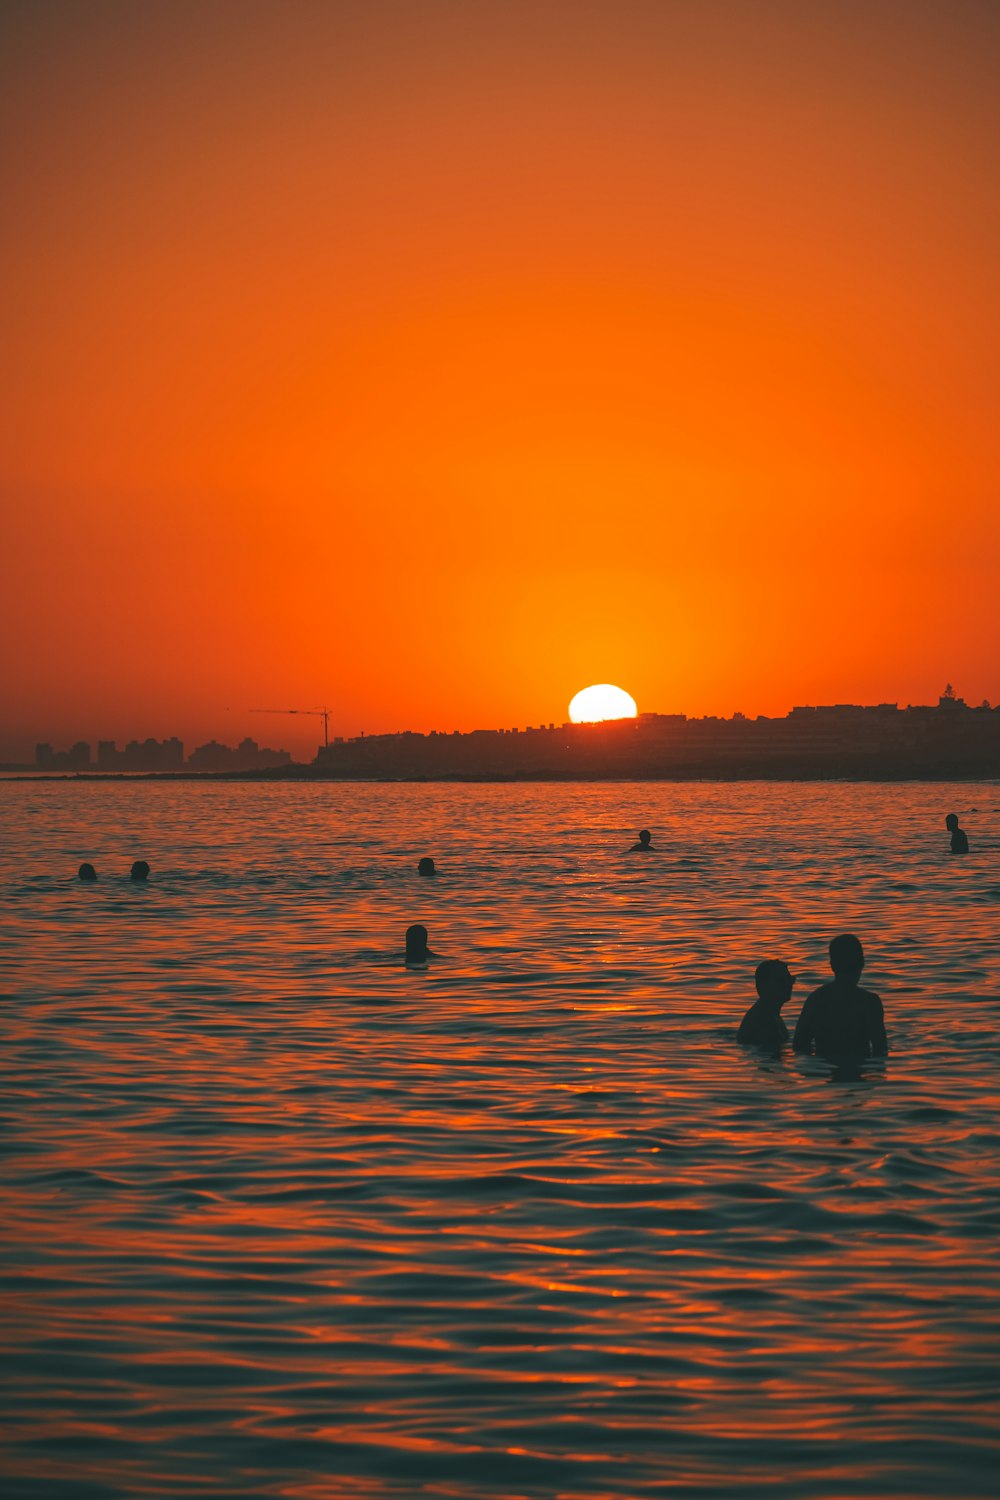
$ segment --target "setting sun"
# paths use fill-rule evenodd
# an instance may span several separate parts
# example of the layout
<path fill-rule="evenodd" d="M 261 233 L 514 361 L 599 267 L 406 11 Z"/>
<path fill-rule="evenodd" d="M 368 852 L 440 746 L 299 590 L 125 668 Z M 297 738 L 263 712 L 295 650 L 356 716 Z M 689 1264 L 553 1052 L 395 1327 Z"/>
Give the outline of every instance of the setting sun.
<path fill-rule="evenodd" d="M 575 723 L 592 722 L 637 717 L 637 706 L 635 700 L 627 692 L 616 686 L 608 684 L 596 684 L 583 689 L 574 696 L 569 706 L 570 720 Z"/>

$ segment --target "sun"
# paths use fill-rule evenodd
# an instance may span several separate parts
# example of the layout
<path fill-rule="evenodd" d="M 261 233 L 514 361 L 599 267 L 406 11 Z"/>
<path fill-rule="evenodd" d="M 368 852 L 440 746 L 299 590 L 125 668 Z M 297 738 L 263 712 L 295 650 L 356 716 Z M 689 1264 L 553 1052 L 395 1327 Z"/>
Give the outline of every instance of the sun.
<path fill-rule="evenodd" d="M 616 686 L 608 684 L 595 684 L 580 691 L 573 698 L 569 706 L 570 720 L 575 723 L 594 722 L 637 717 L 637 703 L 627 692 Z"/>

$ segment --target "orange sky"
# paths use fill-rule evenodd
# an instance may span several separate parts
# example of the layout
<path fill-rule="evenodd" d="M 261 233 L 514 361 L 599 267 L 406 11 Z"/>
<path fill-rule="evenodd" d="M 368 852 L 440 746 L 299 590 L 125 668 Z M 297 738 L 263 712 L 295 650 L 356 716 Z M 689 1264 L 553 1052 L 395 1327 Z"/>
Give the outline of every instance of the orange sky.
<path fill-rule="evenodd" d="M 0 12 L 3 342 L 0 758 L 31 753 L 35 741 L 176 734 L 312 747 L 316 722 L 249 717 L 251 705 L 332 705 L 331 732 L 508 726 L 564 719 L 571 694 L 593 680 L 621 683 L 645 711 L 781 713 L 801 701 L 934 701 L 948 679 L 971 701 L 1000 698 L 997 346 L 1000 10 L 988 0 L 650 0 L 519 0 L 122 3 L 8 0 Z"/>

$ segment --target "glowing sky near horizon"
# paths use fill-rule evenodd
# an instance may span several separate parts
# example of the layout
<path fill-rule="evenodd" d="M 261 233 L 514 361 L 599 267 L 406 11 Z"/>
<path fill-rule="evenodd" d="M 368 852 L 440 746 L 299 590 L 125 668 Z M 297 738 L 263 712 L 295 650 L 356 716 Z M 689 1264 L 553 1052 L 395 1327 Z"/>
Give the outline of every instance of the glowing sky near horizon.
<path fill-rule="evenodd" d="M 948 680 L 971 701 L 1000 698 L 996 399 L 1000 9 L 981 3 L 689 0 L 685 3 L 396 3 L 12 4 L 0 11 L 0 130 L 7 227 L 0 253 L 4 545 L 0 554 L 2 758 L 28 753 L 36 740 L 167 735 L 314 746 L 315 722 L 253 718 L 256 703 L 331 704 L 331 732 L 521 726 L 558 719 L 579 683 L 625 681 L 646 711 L 781 713 L 803 701 L 934 701 Z"/>

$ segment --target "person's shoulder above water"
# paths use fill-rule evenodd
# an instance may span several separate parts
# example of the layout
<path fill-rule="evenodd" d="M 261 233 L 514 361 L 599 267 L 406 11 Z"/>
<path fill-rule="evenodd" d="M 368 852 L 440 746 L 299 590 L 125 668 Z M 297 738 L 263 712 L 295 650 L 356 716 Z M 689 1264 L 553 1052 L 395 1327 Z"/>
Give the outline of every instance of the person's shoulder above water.
<path fill-rule="evenodd" d="M 811 991 L 803 1003 L 803 1011 L 807 1007 L 856 1005 L 862 1009 L 882 1009 L 882 1003 L 878 994 L 857 984 L 836 977 Z"/>
<path fill-rule="evenodd" d="M 751 1006 L 741 1021 L 737 1036 L 738 1042 L 745 1045 L 780 1045 L 787 1041 L 790 1034 L 787 1026 L 782 1017 L 758 1001 Z"/>
<path fill-rule="evenodd" d="M 651 834 L 648 829 L 644 829 L 639 832 L 638 842 L 632 845 L 627 852 L 657 852 L 651 844 Z"/>
<path fill-rule="evenodd" d="M 793 1045 L 796 1051 L 811 1052 L 825 1056 L 886 1055 L 888 1050 L 882 1001 L 874 992 L 836 980 L 817 989 L 806 999 L 794 1034 Z"/>

